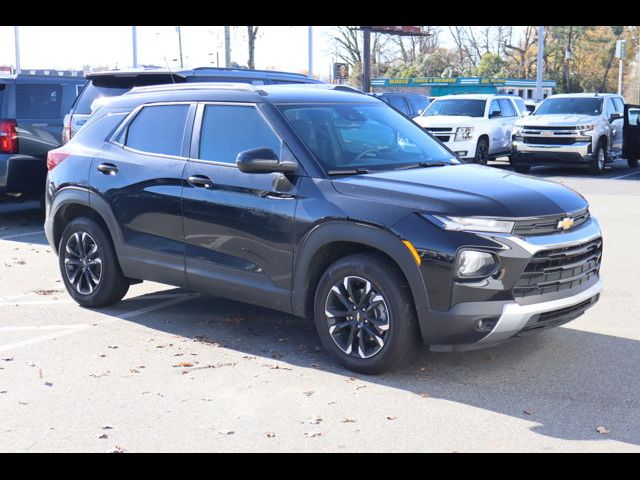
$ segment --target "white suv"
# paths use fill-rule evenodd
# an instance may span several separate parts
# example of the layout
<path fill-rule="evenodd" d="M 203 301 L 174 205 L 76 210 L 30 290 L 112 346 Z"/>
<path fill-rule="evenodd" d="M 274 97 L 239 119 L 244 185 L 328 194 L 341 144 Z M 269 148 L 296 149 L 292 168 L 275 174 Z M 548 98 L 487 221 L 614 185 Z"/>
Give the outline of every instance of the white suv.
<path fill-rule="evenodd" d="M 503 155 L 511 155 L 511 137 L 515 121 L 527 115 L 525 104 L 520 98 L 509 95 L 477 94 L 460 94 L 437 97 L 427 108 L 421 116 L 415 117 L 414 121 L 424 128 L 442 142 L 460 157 L 471 160 L 476 163 L 486 164 L 488 160 Z"/>

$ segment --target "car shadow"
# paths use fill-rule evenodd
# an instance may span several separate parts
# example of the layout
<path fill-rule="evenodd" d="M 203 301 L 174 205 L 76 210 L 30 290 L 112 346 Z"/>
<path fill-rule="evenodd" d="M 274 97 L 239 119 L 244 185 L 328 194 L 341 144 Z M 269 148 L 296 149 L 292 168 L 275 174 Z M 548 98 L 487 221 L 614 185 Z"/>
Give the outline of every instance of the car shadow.
<path fill-rule="evenodd" d="M 339 366 L 321 346 L 312 322 L 275 311 L 227 300 L 203 295 L 161 310 L 127 319 L 127 312 L 133 308 L 145 295 L 126 300 L 101 312 L 160 331 L 216 346 L 221 346 L 273 362 L 285 362 L 288 368 L 313 368 L 413 393 L 417 396 L 441 399 L 464 404 L 536 423 L 531 429 L 539 434 L 563 440 L 598 440 L 604 438 L 595 428 L 602 425 L 611 430 L 606 438 L 640 446 L 640 377 L 637 373 L 640 362 L 640 343 L 635 340 L 562 327 L 537 335 L 514 339 L 494 348 L 463 353 L 431 353 L 425 348 L 412 363 L 377 376 L 356 374 Z M 174 289 L 162 293 L 186 293 L 186 289 Z"/>
<path fill-rule="evenodd" d="M 626 160 L 621 159 L 617 159 L 606 166 L 602 175 L 595 175 L 588 173 L 587 169 L 578 167 L 548 166 L 533 166 L 529 174 L 533 176 L 542 177 L 559 177 L 581 179 L 604 179 L 620 181 L 640 181 L 640 170 L 636 169 L 630 169 L 627 165 Z M 488 166 L 504 170 L 512 171 L 513 169 L 507 161 L 499 159 L 489 162 Z"/>
<path fill-rule="evenodd" d="M 43 245 L 47 245 L 47 241 L 43 231 L 44 217 L 44 211 L 40 208 L 40 204 L 34 201 L 14 202 L 0 201 L 0 240 L 5 239 L 17 242 Z"/>

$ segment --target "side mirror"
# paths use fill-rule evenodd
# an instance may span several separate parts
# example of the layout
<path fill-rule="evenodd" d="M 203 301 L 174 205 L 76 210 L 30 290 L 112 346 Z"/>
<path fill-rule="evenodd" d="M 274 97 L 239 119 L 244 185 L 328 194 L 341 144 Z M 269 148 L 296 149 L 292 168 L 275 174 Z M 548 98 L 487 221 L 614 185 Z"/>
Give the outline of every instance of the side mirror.
<path fill-rule="evenodd" d="M 615 120 L 622 119 L 624 115 L 618 112 L 615 112 L 611 114 L 609 121 L 611 122 Z"/>
<path fill-rule="evenodd" d="M 298 167 L 297 161 L 289 160 L 281 161 L 273 150 L 269 148 L 258 148 L 245 151 L 239 153 L 236 158 L 236 164 L 241 172 L 248 173 L 273 173 L 277 172 L 284 173 L 291 173 L 296 171 Z"/>

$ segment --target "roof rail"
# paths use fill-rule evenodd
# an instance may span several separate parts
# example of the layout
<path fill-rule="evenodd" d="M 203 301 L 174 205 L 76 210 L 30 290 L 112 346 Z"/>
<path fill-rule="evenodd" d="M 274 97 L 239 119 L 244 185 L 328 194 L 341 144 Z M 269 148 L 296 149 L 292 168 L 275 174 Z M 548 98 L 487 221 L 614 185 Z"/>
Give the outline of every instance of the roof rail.
<path fill-rule="evenodd" d="M 280 74 L 284 74 L 298 76 L 302 77 L 311 78 L 306 75 L 301 73 L 289 72 L 273 70 L 264 70 L 252 69 L 236 67 L 208 67 L 198 67 L 191 69 L 195 71 L 204 70 L 214 70 L 231 71 L 252 72 L 269 73 Z"/>
<path fill-rule="evenodd" d="M 267 94 L 263 91 L 250 84 L 245 83 L 219 82 L 200 82 L 198 83 L 184 83 L 146 86 L 135 87 L 123 95 L 125 95 L 152 92 L 156 92 L 178 90 L 231 90 L 257 93 L 263 95 Z"/>
<path fill-rule="evenodd" d="M 341 85 L 321 83 L 297 83 L 293 84 L 285 84 L 269 85 L 269 89 L 278 88 L 298 88 L 319 89 L 334 90 L 350 92 L 355 93 L 365 94 L 365 92 L 357 88 L 346 85 Z"/>

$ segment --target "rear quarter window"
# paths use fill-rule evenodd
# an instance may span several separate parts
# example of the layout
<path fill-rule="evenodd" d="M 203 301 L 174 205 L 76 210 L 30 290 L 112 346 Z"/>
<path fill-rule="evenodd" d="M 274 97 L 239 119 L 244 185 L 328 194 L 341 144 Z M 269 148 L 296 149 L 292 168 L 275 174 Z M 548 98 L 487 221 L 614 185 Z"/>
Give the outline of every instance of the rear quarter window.
<path fill-rule="evenodd" d="M 16 84 L 16 114 L 17 118 L 35 119 L 49 119 L 58 118 L 60 114 L 62 87 L 58 84 Z"/>

